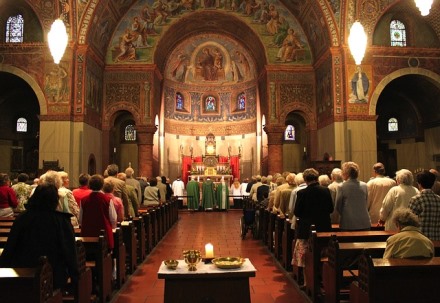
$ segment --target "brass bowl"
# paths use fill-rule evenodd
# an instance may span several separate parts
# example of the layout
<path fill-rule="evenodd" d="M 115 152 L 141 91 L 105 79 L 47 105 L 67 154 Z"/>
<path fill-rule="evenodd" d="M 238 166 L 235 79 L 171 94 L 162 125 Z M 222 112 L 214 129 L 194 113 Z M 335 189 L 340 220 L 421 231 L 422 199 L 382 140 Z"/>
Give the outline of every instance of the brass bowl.
<path fill-rule="evenodd" d="M 165 260 L 164 263 L 167 267 L 169 269 L 175 270 L 177 267 L 179 263 L 178 261 L 174 259 L 169 259 L 171 260 Z"/>
<path fill-rule="evenodd" d="M 240 257 L 219 257 L 221 258 L 216 258 L 212 260 L 212 263 L 215 264 L 218 268 L 225 269 L 235 269 L 239 268 L 243 265 L 244 261 L 246 260 Z"/>

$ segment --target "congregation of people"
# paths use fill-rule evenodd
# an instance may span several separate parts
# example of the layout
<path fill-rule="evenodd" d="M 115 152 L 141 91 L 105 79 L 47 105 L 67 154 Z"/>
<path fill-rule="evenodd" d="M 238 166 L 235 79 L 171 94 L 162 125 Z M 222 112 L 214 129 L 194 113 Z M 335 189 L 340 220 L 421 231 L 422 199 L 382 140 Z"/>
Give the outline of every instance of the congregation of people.
<path fill-rule="evenodd" d="M 48 171 L 30 184 L 27 174 L 20 174 L 13 186 L 7 174 L 0 174 L 0 217 L 12 216 L 19 213 L 11 229 L 11 233 L 0 259 L 0 267 L 22 267 L 36 266 L 40 255 L 47 255 L 54 270 L 54 285 L 63 288 L 68 278 L 74 281 L 77 277 L 74 228 L 81 228 L 81 236 L 98 236 L 103 229 L 107 236 L 109 250 L 113 249 L 112 232 L 118 222 L 136 216 L 141 207 L 154 207 L 166 202 L 174 196 L 182 206 L 191 211 L 227 210 L 232 207 L 242 209 L 245 200 L 262 206 L 269 211 L 290 220 L 295 234 L 292 263 L 301 268 L 305 266 L 305 253 L 308 248 L 308 239 L 312 224 L 319 231 L 330 231 L 333 224 L 339 224 L 340 231 L 358 231 L 369 230 L 374 226 L 383 226 L 385 230 L 397 232 L 388 239 L 384 258 L 431 257 L 435 254 L 432 241 L 440 241 L 440 186 L 439 175 L 436 170 L 424 170 L 417 173 L 415 179 L 412 172 L 406 169 L 397 170 L 394 178 L 386 177 L 385 166 L 381 163 L 373 164 L 373 177 L 366 182 L 359 180 L 359 166 L 354 162 L 344 162 L 341 168 L 334 168 L 330 175 L 320 174 L 312 167 L 298 173 L 287 172 L 264 176 L 256 175 L 242 182 L 236 177 L 231 183 L 223 178 L 212 180 L 208 177 L 201 182 L 193 177 L 186 183 L 179 177 L 172 182 L 164 176 L 153 178 L 135 178 L 134 171 L 130 166 L 122 173 L 116 164 L 110 164 L 102 175 L 80 174 L 78 188 L 71 189 L 68 172 Z"/>

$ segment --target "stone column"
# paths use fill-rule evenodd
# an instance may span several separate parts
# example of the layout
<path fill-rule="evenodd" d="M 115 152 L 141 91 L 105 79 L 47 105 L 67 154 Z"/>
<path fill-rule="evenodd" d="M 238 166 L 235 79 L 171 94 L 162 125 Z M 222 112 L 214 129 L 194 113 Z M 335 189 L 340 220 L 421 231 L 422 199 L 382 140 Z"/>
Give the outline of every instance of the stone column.
<path fill-rule="evenodd" d="M 156 126 L 152 125 L 148 125 L 150 126 L 142 127 L 137 130 L 138 144 L 138 176 L 150 177 L 154 176 L 153 167 L 153 141 L 154 135 L 157 130 Z"/>
<path fill-rule="evenodd" d="M 285 126 L 279 126 L 267 125 L 264 129 L 267 135 L 268 139 L 268 174 L 280 173 L 284 172 L 283 171 L 283 141 Z"/>

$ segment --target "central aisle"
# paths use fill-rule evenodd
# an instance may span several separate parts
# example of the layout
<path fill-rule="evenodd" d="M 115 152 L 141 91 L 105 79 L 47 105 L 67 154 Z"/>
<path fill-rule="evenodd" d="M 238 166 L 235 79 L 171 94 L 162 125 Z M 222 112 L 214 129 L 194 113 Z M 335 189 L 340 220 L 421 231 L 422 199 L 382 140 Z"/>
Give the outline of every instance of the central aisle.
<path fill-rule="evenodd" d="M 137 303 L 141 302 L 150 303 L 163 303 L 164 295 L 164 280 L 157 278 L 157 271 L 162 261 L 166 259 L 183 259 L 182 251 L 188 249 L 198 249 L 204 254 L 205 243 L 213 243 L 215 256 L 239 256 L 249 258 L 257 270 L 256 277 L 250 279 L 250 290 L 252 303 L 293 303 L 306 303 L 310 302 L 284 270 L 279 265 L 265 247 L 261 244 L 261 240 L 253 240 L 250 231 L 245 240 L 241 240 L 240 233 L 240 225 L 239 220 L 243 213 L 239 210 L 231 210 L 227 212 L 195 212 L 179 211 L 179 219 L 162 240 L 147 257 L 143 264 L 141 264 L 125 285 L 114 297 L 112 303 Z M 178 302 L 182 303 L 194 303 L 192 302 Z"/>

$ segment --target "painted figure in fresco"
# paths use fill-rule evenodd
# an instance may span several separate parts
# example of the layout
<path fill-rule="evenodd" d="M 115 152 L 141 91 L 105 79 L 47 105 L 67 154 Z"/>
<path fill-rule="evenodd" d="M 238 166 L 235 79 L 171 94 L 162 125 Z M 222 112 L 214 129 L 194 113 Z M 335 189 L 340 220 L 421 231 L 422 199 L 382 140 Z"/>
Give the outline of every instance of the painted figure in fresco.
<path fill-rule="evenodd" d="M 235 82 L 243 81 L 249 78 L 250 76 L 250 66 L 244 54 L 237 50 L 235 52 L 234 61 L 235 69 L 233 69 L 234 73 L 234 77 L 233 77 Z"/>
<path fill-rule="evenodd" d="M 153 35 L 157 35 L 157 33 L 154 27 L 154 18 L 155 20 L 154 14 L 151 8 L 147 5 L 145 5 L 141 11 L 141 18 L 145 23 L 145 29 L 147 33 L 148 34 Z"/>
<path fill-rule="evenodd" d="M 171 67 L 171 72 L 174 79 L 181 82 L 184 82 L 188 67 L 189 59 L 187 55 L 185 53 L 179 52 L 172 68 Z"/>
<path fill-rule="evenodd" d="M 302 45 L 294 30 L 291 28 L 289 28 L 288 33 L 286 37 L 283 41 L 282 45 L 279 50 L 277 56 L 277 61 L 290 62 L 295 58 L 295 50 L 297 49 L 301 49 Z"/>
<path fill-rule="evenodd" d="M 154 25 L 161 25 L 164 23 L 166 23 L 168 15 L 167 10 L 167 5 L 165 4 L 160 0 L 157 0 L 153 3 L 152 7 L 155 16 L 154 21 Z"/>
<path fill-rule="evenodd" d="M 205 107 L 207 111 L 214 111 L 216 110 L 215 99 L 214 97 L 210 96 L 209 95 L 206 99 L 206 105 Z"/>
<path fill-rule="evenodd" d="M 269 7 L 269 18 L 270 18 L 266 25 L 266 29 L 267 31 L 270 35 L 274 35 L 278 32 L 279 18 L 279 14 L 277 10 L 276 9 L 274 4 L 270 4 Z"/>
<path fill-rule="evenodd" d="M 207 8 L 214 8 L 216 3 L 216 1 L 214 0 L 204 0 L 204 7 Z"/>
<path fill-rule="evenodd" d="M 361 66 L 357 66 L 356 71 L 351 80 L 351 84 L 352 92 L 350 96 L 349 102 L 356 103 L 366 103 L 368 98 L 367 94 L 369 89 L 369 80 L 365 72 L 363 72 Z"/>
<path fill-rule="evenodd" d="M 63 102 L 63 97 L 67 90 L 67 73 L 65 69 L 59 65 L 55 65 L 53 69 L 47 74 L 45 78 L 46 82 L 45 90 L 48 97 L 52 102 Z"/>
<path fill-rule="evenodd" d="M 201 70 L 203 79 L 207 81 L 213 81 L 217 80 L 217 70 L 215 67 L 215 61 L 214 57 L 210 52 L 209 48 L 204 48 L 202 52 L 204 53 L 202 55 L 199 59 L 198 65 Z"/>
<path fill-rule="evenodd" d="M 152 46 L 148 44 L 147 39 L 147 30 L 145 26 L 147 24 L 142 24 L 138 17 L 137 16 L 133 18 L 133 22 L 131 28 L 131 33 L 133 37 L 133 46 L 136 47 L 143 47 L 143 46 L 147 47 L 151 47 Z"/>
<path fill-rule="evenodd" d="M 120 48 L 120 52 L 117 57 L 116 56 L 115 62 L 126 61 L 132 61 L 136 60 L 135 49 L 134 45 L 133 44 L 134 37 L 132 34 L 130 29 L 126 29 L 125 33 L 124 34 L 120 39 L 120 43 L 119 48 Z"/>
<path fill-rule="evenodd" d="M 257 1 L 255 5 L 251 8 L 255 11 L 254 16 L 253 22 L 264 23 L 266 23 L 268 20 L 269 6 L 266 0 L 260 0 L 262 1 Z"/>
<path fill-rule="evenodd" d="M 273 40 L 273 42 L 268 46 L 274 46 L 281 47 L 284 40 L 287 37 L 290 26 L 287 20 L 282 16 L 280 16 L 279 19 L 278 32 L 274 35 Z"/>
<path fill-rule="evenodd" d="M 223 56 L 218 48 L 214 49 L 214 66 L 216 70 L 221 70 L 223 67 Z"/>

